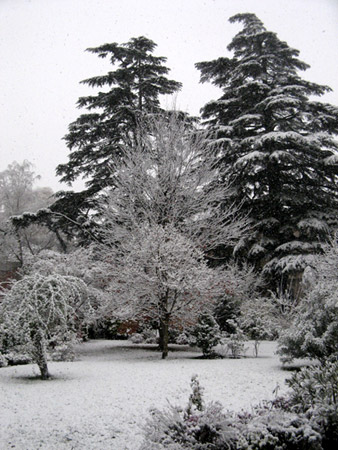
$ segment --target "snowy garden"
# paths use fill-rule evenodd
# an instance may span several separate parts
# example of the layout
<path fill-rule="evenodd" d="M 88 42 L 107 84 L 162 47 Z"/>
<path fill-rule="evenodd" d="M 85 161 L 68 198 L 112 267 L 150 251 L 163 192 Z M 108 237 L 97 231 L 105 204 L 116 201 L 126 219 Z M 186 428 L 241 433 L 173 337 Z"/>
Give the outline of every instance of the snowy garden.
<path fill-rule="evenodd" d="M 0 441 L 3 448 L 35 449 L 39 448 L 58 449 L 137 449 L 143 441 L 143 430 L 151 408 L 165 409 L 170 405 L 185 406 L 189 399 L 191 377 L 196 373 L 205 391 L 205 401 L 220 401 L 226 409 L 237 411 L 250 408 L 265 399 L 272 399 L 286 391 L 284 380 L 291 373 L 281 370 L 281 365 L 274 354 L 275 344 L 263 342 L 258 359 L 252 356 L 252 347 L 248 349 L 246 358 L 238 359 L 203 360 L 197 357 L 202 353 L 185 346 L 176 346 L 166 361 L 160 360 L 158 351 L 150 344 L 133 344 L 129 341 L 94 340 L 80 345 L 77 349 L 78 356 L 74 362 L 50 362 L 51 380 L 40 382 L 38 369 L 31 365 L 7 367 L 0 370 L 0 394 L 2 399 Z"/>
<path fill-rule="evenodd" d="M 1 173 L 1 255 L 18 266 L 3 278 L 0 295 L 0 447 L 21 449 L 212 450 L 327 450 L 338 444 L 338 325 L 337 154 L 338 108 L 310 100 L 310 96 L 323 94 L 330 88 L 302 80 L 297 73 L 308 66 L 297 58 L 299 52 L 278 39 L 254 14 L 240 14 L 229 19 L 244 26 L 228 47 L 235 57 L 197 63 L 202 82 L 211 82 L 222 89 L 222 97 L 205 105 L 199 120 L 179 111 L 165 111 L 160 108 L 159 95 L 175 93 L 181 84 L 166 77 L 165 58 L 151 55 L 157 45 L 145 37 L 133 38 L 126 44 L 108 44 L 88 50 L 104 59 L 108 56 L 116 71 L 84 81 L 91 87 L 110 86 L 109 93 L 79 98 L 79 106 L 91 111 L 97 107 L 101 112 L 84 114 L 71 124 L 65 139 L 70 150 L 69 163 L 58 165 L 57 173 L 70 183 L 81 174 L 88 180 L 84 192 L 60 192 L 50 197 L 34 188 L 34 175 L 30 163 L 14 163 Z"/>

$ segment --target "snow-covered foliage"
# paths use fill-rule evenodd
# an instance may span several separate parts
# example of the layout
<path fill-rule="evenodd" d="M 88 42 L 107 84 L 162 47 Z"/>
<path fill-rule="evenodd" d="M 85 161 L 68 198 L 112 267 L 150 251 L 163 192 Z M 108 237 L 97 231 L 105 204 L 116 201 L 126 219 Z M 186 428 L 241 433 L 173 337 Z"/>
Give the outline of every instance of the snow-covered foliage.
<path fill-rule="evenodd" d="M 172 227 L 156 226 L 145 226 L 133 231 L 128 240 L 124 241 L 117 247 L 115 253 L 112 248 L 106 257 L 112 260 L 109 272 L 110 284 L 108 289 L 112 300 L 108 310 L 113 314 L 126 319 L 132 318 L 154 320 L 166 330 L 166 340 L 168 331 L 169 323 L 177 328 L 192 325 L 201 312 L 212 307 L 214 301 L 226 287 L 226 281 L 221 270 L 208 268 L 202 251 L 189 239 Z"/>
<path fill-rule="evenodd" d="M 65 276 L 72 276 L 81 279 L 87 286 L 99 289 L 104 287 L 107 283 L 106 274 L 107 267 L 98 256 L 94 246 L 89 246 L 85 248 L 79 247 L 68 253 L 62 253 L 50 250 L 46 250 L 36 255 L 32 255 L 27 258 L 25 263 L 21 270 L 22 275 L 30 275 L 38 272 L 45 275 L 49 275 L 55 273 Z"/>
<path fill-rule="evenodd" d="M 195 345 L 201 349 L 204 357 L 209 358 L 213 357 L 213 348 L 217 346 L 221 341 L 222 335 L 219 327 L 216 321 L 213 316 L 209 313 L 202 313 L 198 319 L 197 324 L 193 328 L 191 332 L 192 338 L 191 345 Z"/>
<path fill-rule="evenodd" d="M 133 227 L 138 228 L 141 223 L 151 225 L 170 225 L 195 241 L 198 246 L 209 253 L 220 245 L 232 245 L 248 232 L 248 220 L 239 214 L 239 207 L 220 208 L 219 204 L 232 194 L 232 187 L 218 184 L 219 173 L 212 160 L 208 157 L 206 134 L 197 131 L 187 122 L 179 118 L 178 114 L 173 113 L 169 118 L 160 115 L 151 117 L 140 126 L 138 140 L 135 146 L 123 147 L 124 159 L 118 163 L 114 187 L 107 195 L 107 201 L 102 204 L 102 216 L 108 230 L 106 234 L 108 244 L 126 238 Z"/>
<path fill-rule="evenodd" d="M 325 94 L 330 88 L 303 80 L 297 73 L 310 67 L 298 59 L 299 51 L 291 48 L 274 33 L 266 30 L 262 22 L 253 14 L 238 14 L 230 18 L 230 22 L 240 22 L 243 26 L 228 46 L 234 57 L 224 57 L 196 64 L 201 73 L 201 82 L 211 82 L 223 90 L 220 98 L 207 103 L 202 110 L 202 116 L 211 132 L 210 145 L 216 145 L 215 160 L 223 180 L 232 183 L 233 191 L 231 201 L 241 205 L 255 224 L 254 232 L 235 249 L 236 256 L 254 263 L 259 270 L 264 269 L 271 288 L 278 289 L 282 283 L 284 290 L 295 290 L 294 295 L 298 295 L 299 282 L 296 278 L 308 264 L 309 256 L 321 252 L 320 243 L 327 241 L 331 225 L 329 218 L 337 218 L 338 190 L 336 161 L 337 157 L 338 107 L 311 100 L 311 96 Z"/>
<path fill-rule="evenodd" d="M 193 376 L 191 382 L 192 393 L 189 398 L 188 405 L 184 408 L 170 405 L 164 412 L 157 409 L 150 410 L 151 415 L 145 427 L 145 438 L 140 450 L 154 450 L 167 449 L 178 450 L 198 448 L 201 449 L 219 449 L 223 447 L 231 449 L 233 446 L 238 436 L 238 431 L 232 426 L 231 419 L 223 411 L 221 404 L 217 403 L 212 403 L 204 404 L 203 395 L 203 390 L 200 385 L 197 376 Z"/>
<path fill-rule="evenodd" d="M 212 402 L 205 404 L 203 397 L 203 390 L 200 386 L 197 377 L 195 376 L 191 380 L 192 393 L 186 408 L 171 405 L 165 410 L 161 411 L 157 409 L 152 409 L 144 432 L 145 438 L 140 450 L 149 450 L 172 449 L 178 450 L 189 449 L 230 450 L 267 449 L 324 450 L 334 447 L 326 447 L 328 437 L 327 428 L 313 420 L 309 419 L 303 414 L 298 414 L 287 409 L 282 401 L 266 402 L 249 411 L 242 411 L 237 414 L 224 410 L 221 404 Z M 330 445 L 337 441 L 337 437 L 332 434 L 335 439 L 329 441 Z M 335 427 L 330 428 L 331 433 Z M 328 413 L 325 419 L 329 418 Z"/>
<path fill-rule="evenodd" d="M 325 283 L 319 283 L 306 298 L 302 300 L 296 312 L 296 317 L 293 322 L 292 327 L 283 334 L 280 340 L 279 354 L 281 355 L 283 361 L 288 361 L 297 358 L 306 358 L 306 357 L 323 361 L 329 356 L 333 354 L 338 354 L 338 297 L 337 295 L 338 283 L 328 285 Z"/>
<path fill-rule="evenodd" d="M 337 293 L 338 285 L 338 252 L 337 239 L 335 239 L 322 256 L 317 257 L 315 263 L 315 270 L 312 271 L 312 277 L 309 277 L 306 296 L 300 303 L 296 310 L 296 315 L 291 328 L 285 331 L 280 341 L 279 353 L 283 360 L 289 360 L 306 357 L 318 359 L 322 362 L 329 356 L 338 354 L 338 297 Z"/>
<path fill-rule="evenodd" d="M 136 146 L 124 147 L 124 158 L 115 175 L 115 185 L 101 204 L 102 237 L 103 243 L 101 250 L 102 259 L 110 264 L 109 274 L 112 303 L 111 311 L 142 320 L 147 317 L 157 321 L 162 337 L 167 340 L 169 322 L 176 325 L 192 324 L 203 309 L 209 309 L 215 298 L 225 290 L 228 280 L 221 270 L 208 268 L 206 257 L 212 259 L 214 250 L 221 245 L 232 245 L 248 231 L 248 220 L 239 216 L 239 209 L 235 207 L 224 210 L 218 205 L 231 192 L 231 186 L 226 189 L 218 184 L 218 173 L 213 164 L 206 156 L 205 136 L 174 113 L 169 116 L 156 116 L 148 120 L 140 130 Z"/>
<path fill-rule="evenodd" d="M 288 408 L 300 414 L 305 414 L 309 421 L 312 428 L 321 434 L 321 445 L 323 449 L 332 449 L 338 446 L 338 367 L 337 357 L 335 357 L 330 360 L 326 361 L 323 365 L 303 368 L 298 372 L 293 374 L 291 378 L 286 381 L 291 389 L 288 400 Z"/>
<path fill-rule="evenodd" d="M 296 305 L 293 299 L 284 295 L 283 296 L 269 295 L 271 296 L 259 297 L 255 297 L 241 303 L 240 314 L 238 321 L 240 327 L 250 339 L 254 339 L 258 349 L 259 341 L 266 339 L 276 339 L 290 322 L 290 318 L 293 317 L 293 311 Z"/>
<path fill-rule="evenodd" d="M 105 290 L 108 284 L 107 265 L 98 257 L 96 249 L 92 245 L 85 248 L 79 247 L 68 253 L 62 253 L 51 250 L 45 250 L 36 255 L 28 255 L 20 272 L 24 276 L 39 273 L 46 276 L 56 274 L 63 276 L 68 276 L 75 277 L 85 283 L 87 290 L 87 294 L 93 307 L 95 307 L 97 319 L 101 319 L 101 313 L 105 306 L 108 300 L 108 295 Z"/>
<path fill-rule="evenodd" d="M 233 320 L 229 319 L 228 322 L 232 329 L 231 333 L 227 333 L 223 336 L 222 340 L 222 344 L 226 345 L 226 354 L 232 358 L 239 358 L 245 355 L 247 349 L 245 345 L 248 338 L 245 334 L 243 330 L 240 326 L 237 320 Z"/>
<path fill-rule="evenodd" d="M 91 313 L 91 306 L 89 302 L 87 288 L 83 281 L 75 277 L 63 276 L 58 274 L 46 275 L 36 273 L 24 277 L 15 283 L 5 292 L 0 305 L 0 324 L 2 331 L 2 337 L 8 339 L 11 335 L 14 343 L 24 345 L 26 350 L 39 367 L 42 378 L 48 378 L 47 357 L 47 346 L 49 342 L 64 340 L 78 332 L 89 322 Z"/>
<path fill-rule="evenodd" d="M 34 174 L 33 166 L 29 161 L 25 160 L 21 164 L 14 162 L 8 166 L 6 170 L 0 172 L 0 254 L 1 258 L 6 260 L 17 261 L 21 264 L 25 261 L 26 255 L 36 254 L 45 249 L 58 248 L 58 242 L 55 234 L 50 231 L 43 225 L 33 224 L 20 228 L 13 223 L 12 218 L 28 211 L 35 212 L 40 208 L 44 208 L 50 204 L 53 193 L 50 188 L 34 188 L 34 183 L 39 177 Z"/>

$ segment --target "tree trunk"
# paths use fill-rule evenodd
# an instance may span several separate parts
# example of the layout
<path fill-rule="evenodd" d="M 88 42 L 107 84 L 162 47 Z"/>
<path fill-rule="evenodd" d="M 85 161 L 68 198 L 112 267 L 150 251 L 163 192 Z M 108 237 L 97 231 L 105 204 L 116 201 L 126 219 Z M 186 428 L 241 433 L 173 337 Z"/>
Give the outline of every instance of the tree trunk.
<path fill-rule="evenodd" d="M 169 322 L 170 316 L 171 315 L 167 314 L 161 319 L 161 330 L 160 337 L 162 332 L 162 358 L 162 359 L 166 359 L 168 355 L 169 332 Z"/>
<path fill-rule="evenodd" d="M 162 352 L 163 350 L 163 328 L 162 321 L 160 321 L 158 329 L 159 335 L 158 349 Z"/>
<path fill-rule="evenodd" d="M 47 356 L 45 340 L 43 334 L 43 332 L 39 329 L 33 330 L 31 334 L 33 346 L 34 347 L 33 354 L 34 359 L 40 370 L 41 379 L 45 380 L 50 377 L 48 370 L 47 361 Z"/>

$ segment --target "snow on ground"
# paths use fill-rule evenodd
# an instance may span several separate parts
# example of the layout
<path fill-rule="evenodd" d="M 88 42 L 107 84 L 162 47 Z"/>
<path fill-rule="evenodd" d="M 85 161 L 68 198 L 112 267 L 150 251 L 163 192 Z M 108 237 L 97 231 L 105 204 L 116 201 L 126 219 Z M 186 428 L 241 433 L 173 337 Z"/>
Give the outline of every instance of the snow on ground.
<path fill-rule="evenodd" d="M 5 450 L 13 448 L 21 450 L 54 449 L 75 449 L 90 450 L 94 449 L 137 450 L 142 440 L 142 427 L 151 407 L 165 408 L 168 404 L 186 406 L 189 397 L 191 376 L 197 374 L 205 392 L 205 401 L 218 400 L 229 410 L 248 409 L 262 400 L 275 398 L 274 389 L 279 385 L 278 395 L 288 390 L 284 382 L 290 373 L 282 369 L 278 359 L 274 354 L 275 343 L 265 342 L 261 344 L 258 358 L 251 356 L 251 346 L 246 357 L 241 359 L 206 360 L 195 358 L 200 354 L 188 348 L 176 347 L 167 360 L 160 360 L 160 354 L 151 346 L 139 346 L 126 341 L 97 340 L 81 344 L 78 348 L 78 360 L 74 362 L 52 362 L 48 365 L 53 378 L 44 382 L 38 379 L 38 368 L 34 365 L 0 368 L 0 449 Z"/>

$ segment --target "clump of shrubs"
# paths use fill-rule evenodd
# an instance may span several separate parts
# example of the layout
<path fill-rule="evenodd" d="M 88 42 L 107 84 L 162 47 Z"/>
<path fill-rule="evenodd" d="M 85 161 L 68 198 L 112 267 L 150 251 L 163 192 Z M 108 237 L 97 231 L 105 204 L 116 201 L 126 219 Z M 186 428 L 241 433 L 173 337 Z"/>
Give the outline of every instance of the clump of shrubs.
<path fill-rule="evenodd" d="M 202 449 L 213 448 L 218 449 L 227 441 L 230 446 L 232 441 L 235 442 L 236 434 L 236 430 L 232 428 L 230 419 L 223 411 L 222 407 L 218 402 L 214 403 L 204 404 L 203 395 L 203 390 L 200 385 L 197 377 L 193 376 L 191 382 L 192 393 L 185 408 L 174 406 L 170 406 L 164 411 L 153 409 L 145 428 L 145 438 L 140 450 L 151 450 L 170 449 L 174 450 L 187 449 Z"/>
<path fill-rule="evenodd" d="M 320 432 L 322 439 L 322 449 L 338 448 L 338 365 L 337 354 L 321 365 L 308 368 L 303 368 L 299 373 L 295 373 L 286 383 L 292 388 L 289 401 L 289 408 L 298 413 L 303 414 L 309 421 L 312 428 Z"/>
<path fill-rule="evenodd" d="M 305 368 L 294 374 L 288 382 L 291 389 L 289 396 L 282 398 L 278 398 L 271 402 L 265 402 L 249 412 L 244 410 L 239 413 L 225 412 L 219 403 L 204 403 L 203 392 L 196 375 L 191 380 L 192 393 L 185 408 L 170 405 L 165 411 L 152 410 L 145 429 L 145 436 L 141 450 L 159 450 L 163 449 L 182 450 L 186 449 L 195 450 L 275 450 L 330 450 L 338 447 L 338 363 L 336 359 L 318 367 Z"/>

